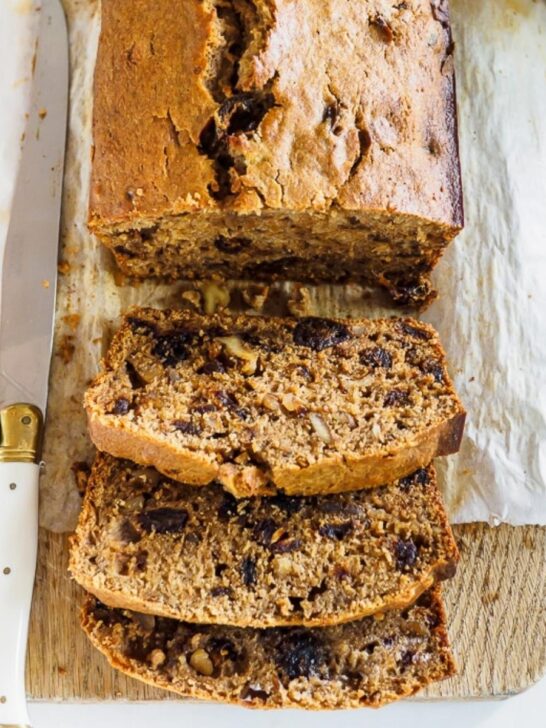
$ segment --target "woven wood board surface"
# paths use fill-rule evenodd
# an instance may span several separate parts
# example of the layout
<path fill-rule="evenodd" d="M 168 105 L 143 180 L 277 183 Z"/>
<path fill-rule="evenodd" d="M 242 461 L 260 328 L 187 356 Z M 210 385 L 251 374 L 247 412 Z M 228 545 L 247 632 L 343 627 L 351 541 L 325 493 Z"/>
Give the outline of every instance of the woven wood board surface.
<path fill-rule="evenodd" d="M 459 676 L 432 687 L 419 697 L 429 699 L 449 698 L 462 699 L 502 697 L 520 692 L 538 680 L 546 670 L 546 528 L 500 526 L 494 529 L 480 523 L 454 527 L 462 558 L 457 577 L 445 585 L 444 591 L 449 618 L 449 631 L 459 668 Z M 78 616 L 81 591 L 67 573 L 67 536 L 41 530 L 39 556 L 27 664 L 27 689 L 31 699 L 89 701 L 177 699 L 175 695 L 154 689 L 115 672 L 102 655 L 95 651 L 79 627 Z"/>

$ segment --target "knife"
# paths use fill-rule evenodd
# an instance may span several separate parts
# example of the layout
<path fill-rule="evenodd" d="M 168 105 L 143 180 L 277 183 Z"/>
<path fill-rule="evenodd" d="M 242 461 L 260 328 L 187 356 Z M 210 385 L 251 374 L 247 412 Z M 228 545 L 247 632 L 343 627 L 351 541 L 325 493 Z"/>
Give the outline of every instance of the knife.
<path fill-rule="evenodd" d="M 42 0 L 31 92 L 31 102 L 3 257 L 0 296 L 0 724 L 29 724 L 25 688 L 25 655 L 36 562 L 38 529 L 38 485 L 54 321 L 60 214 L 67 116 L 68 84 L 68 47 L 66 23 L 60 0 Z"/>

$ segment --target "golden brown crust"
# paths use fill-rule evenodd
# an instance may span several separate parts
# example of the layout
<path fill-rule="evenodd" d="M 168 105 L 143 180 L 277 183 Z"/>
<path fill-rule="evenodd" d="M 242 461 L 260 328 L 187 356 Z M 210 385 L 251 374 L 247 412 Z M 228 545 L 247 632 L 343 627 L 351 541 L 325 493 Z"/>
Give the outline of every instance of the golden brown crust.
<path fill-rule="evenodd" d="M 185 2 L 183 12 L 177 0 L 151 2 L 145 0 L 104 0 L 101 4 L 101 36 L 96 67 L 93 124 L 94 147 L 90 205 L 90 221 L 92 228 L 102 220 L 109 220 L 154 217 L 164 212 L 166 198 L 177 212 L 190 209 L 208 197 L 207 185 L 213 178 L 210 162 L 196 150 L 200 130 L 210 115 L 214 106 L 212 99 L 199 79 L 206 65 L 205 49 L 209 32 L 210 16 L 201 2 Z M 196 83 L 187 83 L 193 77 Z"/>
<path fill-rule="evenodd" d="M 446 1 L 439 16 L 428 0 L 410 0 L 384 18 L 380 2 L 368 0 L 353 7 L 337 0 L 306 0 L 296 8 L 287 0 L 256 1 L 257 15 L 251 22 L 263 33 L 260 45 L 245 56 L 239 82 L 245 92 L 262 88 L 272 81 L 275 103 L 262 122 L 258 139 L 236 139 L 248 165 L 241 192 L 227 205 L 240 213 L 261 208 L 324 209 L 333 204 L 345 209 L 398 210 L 459 226 L 458 197 L 444 179 L 457 160 L 453 134 L 452 69 L 445 66 L 452 52 Z M 91 211 L 92 221 L 153 217 L 158 214 L 220 207 L 206 188 L 214 176 L 211 161 L 197 150 L 201 131 L 218 105 L 207 86 L 207 65 L 218 44 L 214 2 L 187 1 L 180 13 L 180 0 L 102 0 L 102 34 L 95 74 L 94 157 Z M 366 157 L 352 174 L 348 174 L 361 151 L 357 136 L 363 123 L 372 138 Z M 323 119 L 325 109 L 336 106 L 336 133 L 332 134 Z M 393 37 L 388 41 L 377 30 L 377 17 L 385 20 Z M 318 39 L 316 31 L 328 26 L 328 39 Z M 282 197 L 275 179 L 275 171 L 281 171 Z M 332 42 L 336 44 L 336 63 L 331 62 Z M 251 194 L 253 182 L 260 195 Z M 290 167 L 282 160 L 288 152 Z"/>
<path fill-rule="evenodd" d="M 322 626 L 339 624 L 377 613 L 408 606 L 436 580 L 455 575 L 458 552 L 435 479 L 434 467 L 422 468 L 408 478 L 374 490 L 309 498 L 281 497 L 235 501 L 214 485 L 197 490 L 159 477 L 158 473 L 99 453 L 93 467 L 70 552 L 70 571 L 79 584 L 106 604 L 190 622 L 217 623 L 256 628 L 293 625 Z M 175 519 L 172 532 L 168 521 L 158 521 L 151 533 L 144 527 L 148 513 Z"/>
<path fill-rule="evenodd" d="M 403 613 L 392 612 L 379 621 L 371 617 L 350 624 L 316 630 L 290 629 L 281 633 L 277 630 L 239 630 L 235 628 L 191 626 L 169 620 L 154 619 L 151 623 L 130 612 L 108 609 L 89 597 L 82 610 L 82 627 L 90 639 L 116 669 L 156 687 L 160 687 L 188 697 L 239 704 L 246 707 L 277 708 L 298 707 L 312 710 L 334 708 L 377 707 L 415 693 L 431 682 L 451 677 L 457 671 L 449 648 L 443 606 L 437 589 L 423 595 L 419 604 Z M 198 663 L 191 659 L 198 650 L 201 659 Z M 242 664 L 235 673 L 230 662 Z M 198 672 L 194 665 L 204 665 L 205 671 Z"/>
<path fill-rule="evenodd" d="M 306 467 L 273 468 L 266 479 L 253 468 L 214 464 L 200 454 L 179 448 L 168 442 L 158 442 L 142 432 L 113 429 L 106 420 L 91 415 L 88 420 L 89 434 L 94 444 L 100 451 L 152 467 L 169 477 L 193 485 L 206 485 L 214 481 L 220 482 L 227 491 L 238 497 L 247 497 L 271 494 L 277 488 L 290 495 L 308 495 L 316 493 L 336 493 L 379 486 L 388 481 L 403 477 L 432 461 L 435 457 L 449 455 L 459 450 L 466 414 L 462 413 L 442 424 L 420 433 L 415 445 L 405 450 L 372 456 L 334 457 Z"/>

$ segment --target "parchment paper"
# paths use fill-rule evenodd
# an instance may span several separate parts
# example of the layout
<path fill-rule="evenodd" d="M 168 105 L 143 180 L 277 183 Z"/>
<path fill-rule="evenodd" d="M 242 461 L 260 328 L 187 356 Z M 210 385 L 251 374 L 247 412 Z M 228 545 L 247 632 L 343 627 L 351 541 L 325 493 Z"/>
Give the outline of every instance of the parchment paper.
<path fill-rule="evenodd" d="M 455 36 L 460 136 L 467 226 L 441 262 L 434 277 L 442 296 L 423 316 L 439 329 L 451 362 L 456 385 L 468 409 L 468 425 L 460 454 L 438 463 L 450 516 L 454 522 L 487 521 L 491 523 L 546 524 L 546 4 L 525 0 L 451 0 L 451 10 Z M 44 458 L 46 463 L 42 480 L 41 523 L 52 530 L 72 529 L 80 504 L 71 467 L 77 461 L 92 461 L 92 449 L 87 438 L 81 400 L 86 383 L 93 375 L 121 310 L 134 303 L 161 305 L 180 303 L 182 285 L 127 284 L 114 269 L 109 254 L 89 236 L 85 227 L 90 163 L 92 77 L 99 27 L 98 0 L 64 0 L 70 27 L 72 80 L 70 120 L 65 184 L 58 307 Z M 353 285 L 334 295 L 329 287 L 313 290 L 312 305 L 336 313 L 382 313 Z M 21 22 L 14 6 L 26 4 L 11 2 L 11 10 L 3 13 L 13 23 Z M 6 126 L 13 115 L 2 105 L 0 118 Z"/>

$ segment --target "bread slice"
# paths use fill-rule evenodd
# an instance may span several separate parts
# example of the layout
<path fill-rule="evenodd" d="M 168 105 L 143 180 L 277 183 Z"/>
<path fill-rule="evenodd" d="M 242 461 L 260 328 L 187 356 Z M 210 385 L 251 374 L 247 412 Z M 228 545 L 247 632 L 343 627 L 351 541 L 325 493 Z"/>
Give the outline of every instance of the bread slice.
<path fill-rule="evenodd" d="M 389 486 L 349 493 L 320 496 L 279 496 L 236 500 L 218 486 L 196 488 L 165 479 L 155 471 L 104 455 L 98 455 L 89 481 L 78 527 L 72 541 L 70 569 L 76 581 L 106 604 L 191 622 L 260 627 L 299 624 L 318 626 L 342 623 L 384 610 L 408 606 L 435 581 L 453 576 L 459 555 L 445 513 L 432 466 Z"/>
<path fill-rule="evenodd" d="M 237 497 L 271 493 L 277 488 L 289 494 L 331 493 L 384 484 L 426 466 L 434 457 L 458 451 L 466 415 L 448 376 L 444 354 L 434 329 L 423 323 L 407 318 L 368 320 L 333 320 L 310 317 L 301 319 L 219 315 L 204 316 L 186 311 L 139 308 L 126 315 L 103 363 L 103 371 L 87 390 L 85 401 L 91 438 L 99 450 L 146 465 L 187 484 L 203 485 L 216 480 Z"/>
<path fill-rule="evenodd" d="M 295 628 L 258 630 L 219 626 L 203 626 L 106 607 L 97 600 L 89 596 L 82 611 L 82 627 L 93 643 L 107 658 L 112 666 L 155 687 L 164 688 L 184 696 L 264 708 L 294 707 L 312 709 L 376 707 L 415 693 L 430 683 L 455 674 L 454 662 L 449 649 L 444 611 L 438 589 L 423 594 L 415 605 L 405 611 L 389 612 L 381 620 L 371 617 L 343 625 L 318 629 Z"/>

